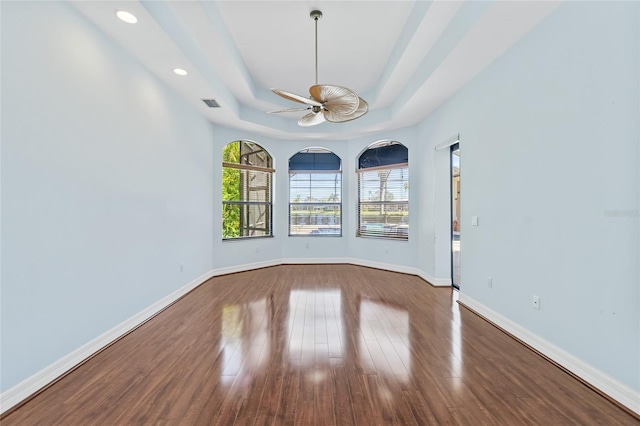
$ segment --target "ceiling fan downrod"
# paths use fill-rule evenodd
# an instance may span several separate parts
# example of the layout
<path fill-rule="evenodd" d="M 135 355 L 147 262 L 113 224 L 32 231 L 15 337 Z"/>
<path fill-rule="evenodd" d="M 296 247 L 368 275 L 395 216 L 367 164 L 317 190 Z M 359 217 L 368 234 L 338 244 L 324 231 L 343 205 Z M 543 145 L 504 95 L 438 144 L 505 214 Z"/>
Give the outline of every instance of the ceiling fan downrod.
<path fill-rule="evenodd" d="M 310 14 L 310 16 L 315 22 L 315 84 L 318 85 L 318 20 L 322 18 L 323 15 L 321 11 L 317 10 L 313 10 Z"/>

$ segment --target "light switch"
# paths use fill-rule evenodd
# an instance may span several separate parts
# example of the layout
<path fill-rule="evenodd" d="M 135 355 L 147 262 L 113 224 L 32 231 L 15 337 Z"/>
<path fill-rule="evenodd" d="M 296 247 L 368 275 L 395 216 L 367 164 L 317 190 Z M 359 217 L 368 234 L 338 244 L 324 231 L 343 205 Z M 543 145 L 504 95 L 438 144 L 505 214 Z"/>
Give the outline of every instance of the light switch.
<path fill-rule="evenodd" d="M 478 216 L 472 216 L 472 226 L 478 226 Z"/>

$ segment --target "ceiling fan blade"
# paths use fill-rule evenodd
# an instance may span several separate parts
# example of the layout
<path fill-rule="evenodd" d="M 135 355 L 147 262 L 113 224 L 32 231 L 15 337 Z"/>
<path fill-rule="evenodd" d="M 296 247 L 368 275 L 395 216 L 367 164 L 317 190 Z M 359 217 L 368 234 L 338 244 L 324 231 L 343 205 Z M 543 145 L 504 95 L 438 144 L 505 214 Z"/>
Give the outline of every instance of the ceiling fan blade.
<path fill-rule="evenodd" d="M 321 113 L 316 113 L 310 112 L 312 113 L 307 114 L 298 120 L 298 124 L 303 127 L 308 127 L 320 124 L 324 122 L 325 122 L 325 118 L 323 114 Z"/>
<path fill-rule="evenodd" d="M 308 107 L 304 108 L 294 108 L 267 112 L 269 114 L 281 113 L 292 112 L 296 112 L 310 110 L 311 108 L 312 107 Z"/>
<path fill-rule="evenodd" d="M 306 98 L 302 96 L 292 93 L 277 89 L 271 89 L 273 93 L 274 93 L 286 99 L 293 101 L 310 105 L 315 106 L 322 106 L 322 104 L 315 100 Z"/>
<path fill-rule="evenodd" d="M 330 110 L 324 110 L 323 113 L 327 121 L 335 123 L 345 122 L 353 120 L 358 118 L 362 116 L 368 112 L 368 103 L 361 98 L 357 98 L 359 99 L 359 103 L 358 107 L 355 112 L 347 115 L 337 114 Z"/>
<path fill-rule="evenodd" d="M 309 92 L 314 99 L 324 104 L 324 108 L 334 112 L 336 114 L 348 115 L 356 111 L 358 107 L 358 96 L 351 90 L 340 86 L 328 85 L 315 85 L 310 87 Z"/>

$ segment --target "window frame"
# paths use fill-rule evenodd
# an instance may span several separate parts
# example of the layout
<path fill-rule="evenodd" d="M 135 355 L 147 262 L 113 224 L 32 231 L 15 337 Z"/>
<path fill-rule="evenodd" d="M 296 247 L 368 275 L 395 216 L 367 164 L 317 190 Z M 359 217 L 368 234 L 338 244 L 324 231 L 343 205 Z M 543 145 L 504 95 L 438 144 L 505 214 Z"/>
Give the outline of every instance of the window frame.
<path fill-rule="evenodd" d="M 222 163 L 223 177 L 222 185 L 224 185 L 224 172 L 225 168 L 248 172 L 257 172 L 266 173 L 266 179 L 268 183 L 268 199 L 264 201 L 236 200 L 224 200 L 224 193 L 222 198 L 223 241 L 231 241 L 262 238 L 273 238 L 273 182 L 276 170 L 272 167 L 267 167 L 224 161 L 224 149 L 229 145 L 238 142 L 241 144 L 248 143 L 259 147 L 268 157 L 268 163 L 273 165 L 273 157 L 266 149 L 256 142 L 244 140 L 237 140 L 231 142 L 223 147 L 223 159 Z M 266 224 L 264 228 L 259 228 L 253 229 L 265 232 L 266 235 L 245 235 L 224 237 L 224 216 L 225 206 L 241 206 L 240 225 L 239 227 L 241 235 L 243 230 L 249 230 L 249 226 L 242 228 L 242 206 L 265 206 L 268 211 L 265 218 Z M 245 187 L 241 184 L 240 192 L 245 191 L 249 191 L 249 187 Z M 244 154 L 240 154 L 241 159 Z M 242 153 L 242 144 L 240 148 Z"/>
<path fill-rule="evenodd" d="M 288 224 L 288 237 L 343 237 L 343 216 L 342 199 L 343 185 L 342 170 L 289 170 L 289 191 Z M 338 176 L 340 176 L 340 197 L 338 202 L 299 202 L 293 203 L 291 200 L 291 177 L 297 174 L 309 174 L 311 176 L 315 174 L 328 174 Z M 292 215 L 292 206 L 337 206 L 340 214 L 339 233 L 296 234 L 292 234 L 292 225 L 291 221 Z"/>
<path fill-rule="evenodd" d="M 357 206 L 356 204 L 357 218 L 356 237 L 365 238 L 372 238 L 403 241 L 409 241 L 409 188 L 410 176 L 408 157 L 407 161 L 399 163 L 394 163 L 369 167 L 360 167 L 362 156 L 369 150 L 385 146 L 386 143 L 390 145 L 397 144 L 402 145 L 407 151 L 407 158 L 408 156 L 408 148 L 399 142 L 395 141 L 382 141 L 373 144 L 368 147 L 357 157 L 358 167 L 356 170 L 357 178 Z M 407 187 L 406 200 L 388 201 L 382 200 L 376 201 L 364 200 L 362 190 L 364 173 L 371 172 L 378 172 L 388 170 L 390 174 L 391 171 L 405 168 L 407 177 L 402 179 Z M 396 224 L 394 234 L 385 230 L 387 223 L 381 223 L 382 229 L 381 233 L 373 232 L 363 232 L 363 227 L 369 224 L 363 222 L 363 214 L 364 206 L 388 206 L 393 206 L 404 205 L 405 207 L 400 211 L 406 211 L 406 225 L 401 228 Z M 406 229 L 406 232 L 398 233 L 402 229 Z"/>
<path fill-rule="evenodd" d="M 342 205 L 344 186 L 344 181 L 342 171 L 342 159 L 334 152 L 324 147 L 308 147 L 289 157 L 289 197 L 288 220 L 288 233 L 290 237 L 342 237 L 343 210 Z M 295 206 L 326 207 L 334 207 L 330 211 L 335 212 L 337 207 L 339 220 L 337 232 L 322 232 L 322 230 L 330 230 L 335 229 L 335 223 L 327 227 L 318 224 L 316 229 L 307 234 L 292 233 L 292 212 Z M 292 198 L 292 178 L 296 175 L 309 175 L 309 185 L 305 187 L 295 187 L 298 189 L 303 188 L 308 189 L 310 199 L 315 189 L 326 189 L 321 185 L 313 186 L 313 175 L 334 175 L 334 190 L 331 195 L 339 196 L 338 201 L 322 201 L 294 202 Z M 335 185 L 335 179 L 339 179 L 339 189 Z M 327 182 L 316 178 L 316 182 Z M 309 217 L 314 216 L 309 213 Z"/>

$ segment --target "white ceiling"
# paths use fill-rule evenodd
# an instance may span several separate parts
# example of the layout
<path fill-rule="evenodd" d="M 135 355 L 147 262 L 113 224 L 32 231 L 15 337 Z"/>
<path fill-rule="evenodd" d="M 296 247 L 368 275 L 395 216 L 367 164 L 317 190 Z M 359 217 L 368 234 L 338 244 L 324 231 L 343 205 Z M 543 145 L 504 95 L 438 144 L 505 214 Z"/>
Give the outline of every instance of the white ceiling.
<path fill-rule="evenodd" d="M 317 1 L 72 1 L 73 5 L 100 29 L 119 43 L 159 78 L 171 86 L 212 122 L 277 138 L 294 139 L 345 139 L 417 124 L 558 7 L 559 2 L 551 1 Z M 349 87 L 369 103 L 371 110 L 362 118 L 346 123 L 324 123 L 314 127 L 300 128 L 296 122 L 304 113 L 269 115 L 267 111 L 302 106 L 273 95 L 269 88 L 276 88 L 308 96 L 308 88 L 315 83 L 314 44 L 314 23 L 308 14 L 316 8 L 325 15 L 318 23 L 319 82 Z M 114 12 L 119 9 L 131 12 L 138 18 L 138 24 L 127 24 L 117 19 Z M 202 101 L 205 97 L 216 99 L 223 108 L 210 110 Z M 188 76 L 180 77 L 171 72 L 175 67 L 188 70 Z"/>

